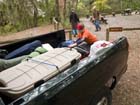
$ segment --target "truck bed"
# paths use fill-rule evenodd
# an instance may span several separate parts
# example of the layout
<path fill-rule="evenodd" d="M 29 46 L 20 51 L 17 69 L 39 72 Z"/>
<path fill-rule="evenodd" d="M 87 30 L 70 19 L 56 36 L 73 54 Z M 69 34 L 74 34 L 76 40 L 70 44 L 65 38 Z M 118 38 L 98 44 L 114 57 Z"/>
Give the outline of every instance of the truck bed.
<path fill-rule="evenodd" d="M 60 73 L 51 79 L 46 82 L 39 85 L 29 92 L 22 96 L 17 99 L 13 100 L 6 99 L 6 97 L 2 96 L 1 95 L 1 104 L 3 105 L 8 105 L 6 104 L 13 105 L 60 105 L 90 105 L 90 103 L 93 98 L 96 99 L 96 95 L 101 91 L 109 80 L 110 78 L 115 77 L 116 79 L 116 83 L 118 82 L 121 77 L 125 72 L 127 69 L 128 49 L 128 42 L 126 37 L 121 37 L 113 42 L 113 46 L 111 47 L 100 55 L 93 59 L 87 57 L 81 60 L 80 61 L 79 63 L 72 66 L 67 69 L 63 72 Z M 63 35 L 63 37 L 62 40 L 65 40 Z M 6 47 L 1 47 L 4 48 L 8 48 L 8 46 Z M 2 101 L 4 101 L 4 104 L 2 104 Z M 63 31 L 59 32 L 62 33 L 62 32 Z M 9 100 L 9 102 L 6 101 Z"/>

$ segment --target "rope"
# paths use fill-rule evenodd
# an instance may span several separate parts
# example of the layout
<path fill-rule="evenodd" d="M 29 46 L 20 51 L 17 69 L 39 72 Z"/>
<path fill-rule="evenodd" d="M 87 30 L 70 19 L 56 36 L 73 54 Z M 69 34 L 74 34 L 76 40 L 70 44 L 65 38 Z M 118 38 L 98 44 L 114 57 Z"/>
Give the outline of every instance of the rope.
<path fill-rule="evenodd" d="M 49 65 L 57 68 L 57 70 L 59 70 L 58 66 L 54 64 L 49 63 L 45 61 L 45 62 L 33 59 L 30 59 L 30 60 L 41 63 Z"/>

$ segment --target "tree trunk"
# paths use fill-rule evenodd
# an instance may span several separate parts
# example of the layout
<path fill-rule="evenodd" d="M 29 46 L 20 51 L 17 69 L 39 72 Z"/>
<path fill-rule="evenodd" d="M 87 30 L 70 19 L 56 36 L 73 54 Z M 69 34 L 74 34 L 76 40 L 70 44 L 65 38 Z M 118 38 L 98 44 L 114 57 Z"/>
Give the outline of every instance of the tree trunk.
<path fill-rule="evenodd" d="M 66 8 L 66 4 L 67 0 L 64 0 L 64 11 L 63 15 L 64 17 L 64 21 L 66 18 L 66 11 L 67 13 Z"/>
<path fill-rule="evenodd" d="M 61 20 L 62 24 L 65 20 L 66 18 L 66 0 L 59 0 L 59 5 L 60 3 L 59 7 L 60 11 Z"/>
<path fill-rule="evenodd" d="M 78 0 L 75 1 L 75 7 L 77 11 Z"/>
<path fill-rule="evenodd" d="M 33 12 L 34 10 L 33 15 L 34 15 L 33 18 L 33 27 L 37 27 L 38 25 L 38 10 L 36 5 L 35 0 L 30 0 L 31 4 L 32 2 L 33 8 Z"/>
<path fill-rule="evenodd" d="M 55 16 L 58 22 L 59 20 L 60 22 L 60 17 L 59 4 L 59 0 L 55 0 L 55 6 L 56 4 L 55 9 Z"/>

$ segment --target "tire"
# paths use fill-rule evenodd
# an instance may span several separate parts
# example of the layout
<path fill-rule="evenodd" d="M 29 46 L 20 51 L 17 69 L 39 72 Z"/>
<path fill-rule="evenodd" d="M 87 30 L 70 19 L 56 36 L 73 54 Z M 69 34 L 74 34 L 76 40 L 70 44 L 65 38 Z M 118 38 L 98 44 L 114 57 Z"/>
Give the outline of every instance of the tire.
<path fill-rule="evenodd" d="M 110 89 L 106 87 L 102 90 L 102 91 L 98 93 L 96 97 L 93 97 L 91 102 L 90 105 L 112 105 L 112 94 Z"/>

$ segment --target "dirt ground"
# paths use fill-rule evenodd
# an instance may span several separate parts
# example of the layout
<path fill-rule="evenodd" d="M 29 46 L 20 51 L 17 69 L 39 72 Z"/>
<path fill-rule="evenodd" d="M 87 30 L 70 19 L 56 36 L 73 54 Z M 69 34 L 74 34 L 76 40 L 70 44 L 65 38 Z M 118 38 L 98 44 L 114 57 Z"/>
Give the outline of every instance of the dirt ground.
<path fill-rule="evenodd" d="M 7 42 L 18 39 L 26 38 L 35 36 L 47 33 L 55 31 L 54 26 L 52 25 L 46 25 L 48 26 L 43 26 L 34 28 L 28 29 L 24 31 L 19 32 L 11 34 L 10 33 L 7 35 L 1 35 L 0 38 L 0 43 Z"/>
<path fill-rule="evenodd" d="M 140 42 L 140 30 L 138 31 L 128 31 L 113 33 L 115 32 L 110 33 L 110 41 L 115 40 L 115 39 L 120 37 L 121 36 L 126 36 L 128 39 L 130 47 L 129 48 L 128 71 L 127 69 L 127 71 L 123 76 L 120 81 L 117 85 L 115 89 L 112 91 L 113 95 L 113 104 L 111 105 L 140 105 L 140 59 Z M 96 35 L 97 35 L 98 39 L 104 40 L 106 39 L 106 35 L 105 31 L 107 27 L 115 26 L 119 26 L 127 28 L 131 28 L 138 27 L 140 28 L 140 15 L 136 15 L 126 16 L 117 15 L 116 17 L 109 16 L 105 17 L 108 19 L 108 25 L 104 25 L 104 24 L 101 25 L 102 29 L 100 32 L 96 32 L 94 31 L 95 29 L 92 23 L 90 23 L 88 19 L 81 19 L 81 20 L 90 31 Z M 54 31 L 53 27 L 54 26 L 50 25 L 48 26 L 47 26 L 36 28 L 31 29 L 21 32 L 13 34 L 9 36 L 0 36 L 0 42 L 16 39 L 27 37 L 31 37 L 37 35 L 49 32 Z"/>

